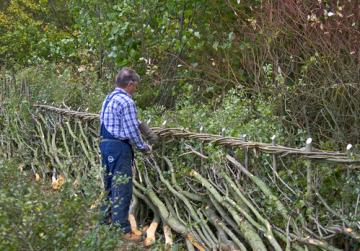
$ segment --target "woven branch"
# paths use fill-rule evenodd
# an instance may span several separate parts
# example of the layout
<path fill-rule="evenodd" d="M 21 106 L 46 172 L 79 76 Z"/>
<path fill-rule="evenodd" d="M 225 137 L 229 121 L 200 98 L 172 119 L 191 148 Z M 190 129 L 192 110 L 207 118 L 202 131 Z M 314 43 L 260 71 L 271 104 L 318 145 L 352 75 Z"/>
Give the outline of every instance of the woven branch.
<path fill-rule="evenodd" d="M 233 137 L 226 137 L 214 134 L 198 133 L 191 132 L 180 128 L 166 128 L 154 127 L 152 130 L 162 138 L 173 137 L 173 138 L 194 139 L 199 140 L 205 143 L 210 143 L 223 146 L 238 147 L 246 149 L 256 149 L 262 152 L 274 154 L 278 154 L 283 156 L 288 155 L 296 155 L 306 159 L 345 164 L 360 164 L 360 158 L 353 159 L 349 158 L 347 153 L 335 152 L 331 152 L 319 150 L 308 152 L 301 149 L 288 147 L 279 145 L 274 145 L 266 143 L 247 141 Z M 71 117 L 77 118 L 84 121 L 95 121 L 99 120 L 99 115 L 94 113 L 90 113 L 71 110 L 69 109 L 59 108 L 47 105 L 40 105 L 38 104 L 34 106 L 40 109 Z M 359 166 L 352 166 L 349 168 L 359 168 Z"/>

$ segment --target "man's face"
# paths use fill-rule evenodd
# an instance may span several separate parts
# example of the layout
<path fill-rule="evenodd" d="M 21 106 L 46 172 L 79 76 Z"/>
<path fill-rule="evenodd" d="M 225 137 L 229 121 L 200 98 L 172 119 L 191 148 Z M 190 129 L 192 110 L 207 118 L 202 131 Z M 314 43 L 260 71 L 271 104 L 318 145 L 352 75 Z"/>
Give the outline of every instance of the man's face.
<path fill-rule="evenodd" d="M 136 82 L 131 82 L 130 84 L 129 82 L 128 88 L 128 92 L 132 95 L 134 94 L 137 88 L 138 83 Z"/>

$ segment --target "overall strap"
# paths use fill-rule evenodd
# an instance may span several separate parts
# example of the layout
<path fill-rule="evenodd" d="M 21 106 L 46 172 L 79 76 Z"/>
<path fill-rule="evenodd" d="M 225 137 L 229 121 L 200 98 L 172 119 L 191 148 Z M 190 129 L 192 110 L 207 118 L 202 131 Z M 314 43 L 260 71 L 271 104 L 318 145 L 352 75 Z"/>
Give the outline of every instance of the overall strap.
<path fill-rule="evenodd" d="M 105 102 L 104 107 L 101 114 L 101 121 L 99 131 L 99 136 L 101 137 L 110 138 L 114 138 L 106 129 L 104 125 L 104 117 L 105 111 L 109 103 L 112 99 L 114 96 L 119 95 L 126 95 L 119 91 L 116 91 L 111 94 L 110 94 L 106 97 L 106 101 Z"/>
<path fill-rule="evenodd" d="M 124 95 L 123 93 L 119 91 L 116 91 L 111 94 L 109 94 L 106 98 L 106 99 L 103 110 L 101 116 L 101 121 L 104 121 L 104 117 L 105 111 L 108 105 L 112 98 L 118 94 L 122 94 Z"/>

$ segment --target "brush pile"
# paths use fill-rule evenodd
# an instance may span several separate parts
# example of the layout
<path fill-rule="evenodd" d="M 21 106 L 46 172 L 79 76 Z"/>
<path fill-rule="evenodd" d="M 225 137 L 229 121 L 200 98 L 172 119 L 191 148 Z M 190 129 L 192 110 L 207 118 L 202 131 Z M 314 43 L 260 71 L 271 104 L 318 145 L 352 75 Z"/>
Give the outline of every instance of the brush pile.
<path fill-rule="evenodd" d="M 268 152 L 249 147 L 217 145 L 217 141 L 209 141 L 192 138 L 161 134 L 161 130 L 155 129 L 161 140 L 161 146 L 150 155 L 138 155 L 134 171 L 134 194 L 130 215 L 133 233 L 141 234 L 140 228 L 146 232 L 145 245 L 152 245 L 158 238 L 165 241 L 166 249 L 170 249 L 176 243 L 184 243 L 188 250 L 305 250 L 356 250 L 360 241 L 359 194 L 358 169 L 355 165 L 317 161 L 297 155 Z M 27 149 L 32 157 L 30 164 L 36 178 L 41 179 L 51 175 L 53 179 L 53 186 L 60 190 L 63 183 L 70 182 L 76 187 L 85 179 L 102 184 L 102 170 L 100 164 L 97 133 L 97 123 L 92 120 L 70 117 L 45 109 L 31 115 L 34 125 L 30 141 L 25 141 L 15 135 L 11 142 L 6 141 L 2 142 L 8 148 Z M 16 119 L 12 126 L 21 130 L 21 119 Z"/>

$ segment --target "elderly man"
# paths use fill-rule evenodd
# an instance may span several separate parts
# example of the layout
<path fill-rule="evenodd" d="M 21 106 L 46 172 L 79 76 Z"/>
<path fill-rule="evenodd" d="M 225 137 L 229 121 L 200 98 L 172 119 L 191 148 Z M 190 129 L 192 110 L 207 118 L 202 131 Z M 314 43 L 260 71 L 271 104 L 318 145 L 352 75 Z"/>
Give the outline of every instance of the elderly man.
<path fill-rule="evenodd" d="M 114 91 L 106 97 L 102 107 L 100 118 L 100 131 L 101 141 L 100 146 L 102 162 L 105 167 L 104 184 L 107 197 L 106 199 L 107 203 L 102 206 L 102 211 L 105 217 L 105 224 L 111 223 L 115 226 L 119 227 L 125 234 L 123 239 L 132 240 L 137 240 L 141 237 L 132 234 L 128 220 L 129 208 L 132 196 L 132 164 L 134 156 L 132 146 L 143 152 L 149 152 L 150 148 L 142 139 L 139 128 L 140 123 L 137 118 L 137 113 L 135 104 L 132 97 L 140 80 L 139 75 L 133 70 L 129 68 L 122 68 L 116 76 L 115 83 L 116 87 Z"/>

